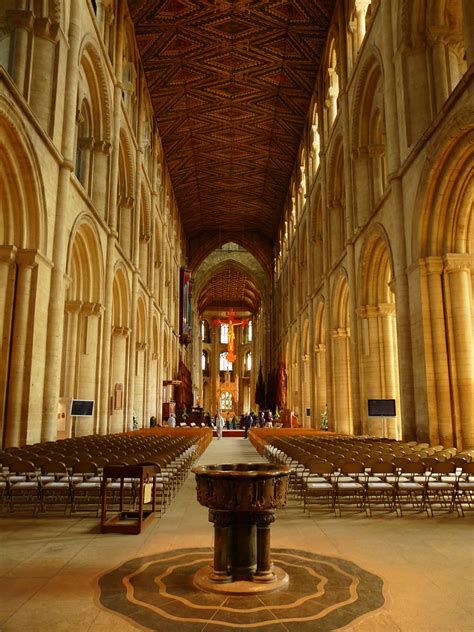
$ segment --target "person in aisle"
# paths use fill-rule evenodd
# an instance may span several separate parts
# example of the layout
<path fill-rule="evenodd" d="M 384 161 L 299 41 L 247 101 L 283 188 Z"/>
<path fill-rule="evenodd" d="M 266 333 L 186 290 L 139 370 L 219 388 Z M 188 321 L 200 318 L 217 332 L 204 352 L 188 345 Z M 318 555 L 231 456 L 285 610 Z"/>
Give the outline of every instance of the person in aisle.
<path fill-rule="evenodd" d="M 224 426 L 224 419 L 220 413 L 219 411 L 216 416 L 216 421 L 217 437 L 219 441 L 222 437 L 223 430 Z"/>
<path fill-rule="evenodd" d="M 249 411 L 245 417 L 244 424 L 244 438 L 248 438 L 248 433 L 249 429 L 253 426 L 254 421 L 251 413 Z"/>

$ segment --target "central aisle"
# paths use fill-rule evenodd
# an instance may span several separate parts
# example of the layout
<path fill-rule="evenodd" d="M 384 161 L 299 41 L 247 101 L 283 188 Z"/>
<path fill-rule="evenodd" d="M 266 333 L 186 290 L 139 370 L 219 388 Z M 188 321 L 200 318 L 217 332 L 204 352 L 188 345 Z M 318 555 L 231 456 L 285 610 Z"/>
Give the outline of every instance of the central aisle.
<path fill-rule="evenodd" d="M 186 546 L 191 547 L 213 546 L 213 527 L 208 521 L 208 510 L 199 504 L 196 497 L 195 476 L 191 473 L 176 496 L 168 510 L 152 532 L 159 531 L 160 537 L 151 537 L 150 549 L 145 545 L 144 554 Z M 208 448 L 195 463 L 195 465 L 248 462 L 263 462 L 267 461 L 261 457 L 249 440 L 241 438 L 224 438 L 220 440 L 214 438 Z M 166 538 L 161 537 L 162 533 L 166 533 Z"/>

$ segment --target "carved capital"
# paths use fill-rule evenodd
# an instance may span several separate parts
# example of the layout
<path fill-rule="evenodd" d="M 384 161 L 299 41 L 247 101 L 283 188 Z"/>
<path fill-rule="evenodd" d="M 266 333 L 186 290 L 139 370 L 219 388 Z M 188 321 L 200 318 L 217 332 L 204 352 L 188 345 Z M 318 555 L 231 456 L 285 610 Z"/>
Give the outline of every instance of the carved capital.
<path fill-rule="evenodd" d="M 9 264 L 14 262 L 16 257 L 17 249 L 15 246 L 9 245 L 0 246 L 0 263 L 5 263 Z"/>
<path fill-rule="evenodd" d="M 232 515 L 228 512 L 219 511 L 210 509 L 208 517 L 209 522 L 213 523 L 217 527 L 225 528 L 229 527 L 232 522 Z"/>
<path fill-rule="evenodd" d="M 470 254 L 448 254 L 443 257 L 444 268 L 448 273 L 464 271 L 469 272 L 474 268 L 474 255 Z"/>
<path fill-rule="evenodd" d="M 83 137 L 78 139 L 78 144 L 81 149 L 88 150 L 92 150 L 95 142 L 93 137 Z"/>
<path fill-rule="evenodd" d="M 428 275 L 436 274 L 439 275 L 443 272 L 443 261 L 441 257 L 429 257 L 424 260 L 426 273 Z"/>
<path fill-rule="evenodd" d="M 65 311 L 71 314 L 77 314 L 81 310 L 83 303 L 82 301 L 78 300 L 70 300 L 65 302 Z"/>
<path fill-rule="evenodd" d="M 103 307 L 100 304 L 96 303 L 89 302 L 85 302 L 82 306 L 82 310 L 85 316 L 97 316 L 103 311 Z"/>
<path fill-rule="evenodd" d="M 34 33 L 38 36 L 48 40 L 53 43 L 57 42 L 58 38 L 59 28 L 59 23 L 52 23 L 49 18 L 45 17 L 43 18 L 36 18 L 34 21 Z"/>
<path fill-rule="evenodd" d="M 119 337 L 128 337 L 131 331 L 130 328 L 126 327 L 115 326 L 112 331 L 113 335 Z"/>
<path fill-rule="evenodd" d="M 94 147 L 95 151 L 101 153 L 105 154 L 109 154 L 110 152 L 111 147 L 111 143 L 103 140 L 99 140 L 95 142 Z"/>
<path fill-rule="evenodd" d="M 22 28 L 26 30 L 32 30 L 34 25 L 34 17 L 32 12 L 27 10 L 7 10 L 6 13 L 6 20 L 7 24 L 11 30 L 18 28 Z"/>
<path fill-rule="evenodd" d="M 391 303 L 380 303 L 378 307 L 380 316 L 386 317 L 391 316 L 395 313 L 395 304 Z"/>
<path fill-rule="evenodd" d="M 274 513 L 261 512 L 261 513 L 252 514 L 251 519 L 252 523 L 256 525 L 259 528 L 269 528 L 274 521 L 275 523 L 276 517 Z"/>

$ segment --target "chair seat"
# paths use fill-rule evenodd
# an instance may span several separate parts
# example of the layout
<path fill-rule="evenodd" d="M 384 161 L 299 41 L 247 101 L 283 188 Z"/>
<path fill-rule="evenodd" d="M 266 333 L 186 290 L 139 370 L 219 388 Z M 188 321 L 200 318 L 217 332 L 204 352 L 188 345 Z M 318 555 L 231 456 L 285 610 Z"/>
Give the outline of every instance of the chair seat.
<path fill-rule="evenodd" d="M 316 490 L 332 490 L 334 489 L 332 484 L 325 481 L 320 481 L 322 482 L 314 483 L 309 483 L 307 486 L 307 491 Z"/>
<path fill-rule="evenodd" d="M 415 481 L 403 481 L 398 484 L 399 489 L 403 489 L 412 490 L 416 489 L 423 490 L 425 486 Z"/>
<path fill-rule="evenodd" d="M 22 481 L 26 481 L 26 476 L 22 475 L 11 475 L 13 476 L 9 476 L 9 480 L 10 484 L 15 484 Z"/>
<path fill-rule="evenodd" d="M 306 480 L 308 485 L 312 483 L 327 482 L 327 479 L 321 476 L 314 475 L 310 475 Z"/>
<path fill-rule="evenodd" d="M 465 490 L 466 491 L 470 490 L 474 490 L 474 481 L 460 481 L 458 484 L 459 489 Z"/>
<path fill-rule="evenodd" d="M 448 482 L 444 481 L 433 481 L 428 483 L 428 488 L 431 489 L 454 489 L 454 487 L 453 483 Z"/>
<path fill-rule="evenodd" d="M 361 490 L 365 487 L 360 483 L 356 481 L 351 481 L 353 482 L 345 482 L 339 483 L 338 481 L 338 489 L 345 490 L 355 490 L 353 489 Z"/>
<path fill-rule="evenodd" d="M 37 482 L 31 481 L 27 481 L 23 480 L 25 481 L 19 481 L 12 485 L 12 489 L 33 489 L 38 488 L 38 486 Z"/>
<path fill-rule="evenodd" d="M 43 487 L 43 489 L 61 489 L 61 488 L 65 489 L 69 489 L 69 483 L 65 481 L 50 481 L 52 482 L 47 482 Z"/>
<path fill-rule="evenodd" d="M 88 482 L 81 482 L 77 483 L 74 485 L 74 489 L 92 489 L 97 488 L 95 489 L 100 489 L 100 484 L 97 482 L 90 482 L 86 481 Z"/>
<path fill-rule="evenodd" d="M 389 483 L 381 480 L 377 482 L 371 482 L 369 481 L 368 485 L 368 489 L 388 489 L 392 490 L 395 488 Z"/>

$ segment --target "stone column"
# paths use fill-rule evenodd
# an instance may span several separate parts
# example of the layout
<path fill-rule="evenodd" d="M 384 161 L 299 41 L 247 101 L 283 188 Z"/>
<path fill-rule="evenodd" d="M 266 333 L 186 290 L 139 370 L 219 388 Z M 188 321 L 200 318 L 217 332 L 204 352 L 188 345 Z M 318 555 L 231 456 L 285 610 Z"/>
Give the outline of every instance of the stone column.
<path fill-rule="evenodd" d="M 54 113 L 53 106 L 54 83 L 57 79 L 56 68 L 56 49 L 58 41 L 59 23 L 52 24 L 49 18 L 36 18 L 34 22 L 34 34 L 33 69 L 31 77 L 30 106 L 38 118 L 43 129 L 49 134 Z"/>
<path fill-rule="evenodd" d="M 29 357 L 28 348 L 29 335 L 31 327 L 31 320 L 30 305 L 34 271 L 37 266 L 35 254 L 27 251 L 19 251 L 17 255 L 17 270 L 13 327 L 11 339 L 11 354 L 9 376 L 6 420 L 5 447 L 18 446 L 25 442 L 28 422 L 28 397 L 25 373 L 28 367 L 25 359 Z"/>
<path fill-rule="evenodd" d="M 141 234 L 139 242 L 139 265 L 140 273 L 142 280 L 147 287 L 150 287 L 148 276 L 148 266 L 149 258 L 148 254 L 149 246 L 151 235 L 147 233 L 148 234 Z"/>
<path fill-rule="evenodd" d="M 416 439 L 415 403 L 409 293 L 408 280 L 406 270 L 408 265 L 406 247 L 404 197 L 401 178 L 397 174 L 400 167 L 400 123 L 398 113 L 398 108 L 402 111 L 403 105 L 397 102 L 398 97 L 397 84 L 402 84 L 402 77 L 397 76 L 395 71 L 391 3 L 382 1 L 380 8 L 382 17 L 383 35 L 385 44 L 382 50 L 384 65 L 384 103 L 387 138 L 391 140 L 386 145 L 387 166 L 392 194 L 392 212 L 394 233 L 391 242 L 393 250 L 394 276 L 394 285 L 396 304 L 397 341 L 399 366 L 400 411 L 403 434 L 402 438 L 407 441 Z"/>
<path fill-rule="evenodd" d="M 213 570 L 209 577 L 212 581 L 225 583 L 232 581 L 232 577 L 229 572 L 229 529 L 231 521 L 229 512 L 224 512 L 213 510 L 209 510 L 209 521 L 214 524 L 214 553 Z"/>
<path fill-rule="evenodd" d="M 366 29 L 365 24 L 366 16 L 370 0 L 366 0 L 365 2 L 358 2 L 355 7 L 355 14 L 357 34 L 357 43 L 356 41 L 357 48 L 356 53 L 360 47 L 365 36 Z"/>
<path fill-rule="evenodd" d="M 76 395 L 75 388 L 75 383 L 77 356 L 77 343 L 78 331 L 79 313 L 83 305 L 82 301 L 66 301 L 65 306 L 65 310 L 68 314 L 66 358 L 64 366 L 65 375 L 64 376 L 64 383 L 63 396 L 72 398 Z"/>
<path fill-rule="evenodd" d="M 275 575 L 272 569 L 273 566 L 271 558 L 270 535 L 270 529 L 271 525 L 276 519 L 274 513 L 258 513 L 253 517 L 257 526 L 257 566 L 252 581 L 261 582 L 270 582 L 275 580 Z"/>
<path fill-rule="evenodd" d="M 446 53 L 446 46 L 440 38 L 436 38 L 431 44 L 431 55 L 432 59 L 431 70 L 436 102 L 436 111 L 439 112 L 449 96 L 448 73 Z"/>
<path fill-rule="evenodd" d="M 382 429 L 378 420 L 368 419 L 367 404 L 366 400 L 370 398 L 378 398 L 382 396 L 383 390 L 383 379 L 381 363 L 381 356 L 383 353 L 379 338 L 378 317 L 379 311 L 377 305 L 366 305 L 358 310 L 361 327 L 361 364 L 363 379 L 361 386 L 361 392 L 364 399 L 361 406 L 361 410 L 363 417 L 362 432 L 382 436 Z"/>
<path fill-rule="evenodd" d="M 57 410 L 59 395 L 64 309 L 64 276 L 66 267 L 68 230 L 67 232 L 68 214 L 70 205 L 69 192 L 71 173 L 74 166 L 74 148 L 75 138 L 77 93 L 79 80 L 78 73 L 79 67 L 78 62 L 81 37 L 81 11 L 82 3 L 72 2 L 71 9 L 69 31 L 69 47 L 64 95 L 65 95 L 62 141 L 61 147 L 63 160 L 59 173 L 55 217 L 53 251 L 53 260 L 54 266 L 51 273 L 50 295 L 48 311 L 44 384 L 43 419 L 41 441 L 55 440 L 57 432 Z"/>
<path fill-rule="evenodd" d="M 12 34 L 12 48 L 9 71 L 21 94 L 26 97 L 29 90 L 28 86 L 30 70 L 29 65 L 30 46 L 29 45 L 34 22 L 33 13 L 25 8 L 29 3 L 24 0 L 21 1 L 19 10 L 7 10 L 7 22 Z"/>
<path fill-rule="evenodd" d="M 309 418 L 306 413 L 306 408 L 311 408 L 311 401 L 310 370 L 310 358 L 309 354 L 302 355 L 302 374 L 303 378 L 302 382 L 303 386 L 302 391 L 302 397 L 300 419 L 302 425 L 306 427 L 311 425 L 311 415 Z"/>
<path fill-rule="evenodd" d="M 333 334 L 334 356 L 335 361 L 334 372 L 335 402 L 335 414 L 336 430 L 339 432 L 353 434 L 351 412 L 350 381 L 349 377 L 350 373 L 350 363 L 349 334 L 347 330 L 342 328 L 337 328 Z"/>
<path fill-rule="evenodd" d="M 384 398 L 388 398 L 398 400 L 398 388 L 397 371 L 394 334 L 394 327 L 395 305 L 387 303 L 385 304 L 379 304 L 379 320 L 382 356 L 383 367 L 384 387 L 382 392 Z M 398 427 L 399 423 L 398 410 L 397 411 L 397 417 L 393 419 L 386 419 L 386 429 L 387 437 L 393 439 L 399 439 L 401 434 Z"/>
<path fill-rule="evenodd" d="M 15 304 L 15 289 L 16 269 L 15 260 L 17 250 L 15 246 L 0 246 L 0 339 L 3 343 L 0 347 L 0 437 L 3 438 L 6 413 L 7 389 L 10 357 L 10 347 L 12 342 L 10 333 L 12 325 L 13 312 Z"/>
<path fill-rule="evenodd" d="M 428 286 L 429 310 L 429 332 L 431 329 L 431 355 L 427 359 L 427 374 L 426 378 L 428 387 L 434 388 L 436 407 L 434 414 L 430 415 L 429 422 L 430 440 L 434 439 L 446 446 L 453 446 L 453 414 L 451 406 L 450 383 L 450 374 L 448 362 L 448 350 L 446 344 L 447 340 L 444 311 L 444 304 L 442 280 L 443 261 L 438 257 L 428 257 L 426 261 L 426 271 Z"/>
<path fill-rule="evenodd" d="M 455 376 L 453 384 L 457 392 L 455 415 L 458 419 L 456 425 L 461 429 L 461 441 L 458 440 L 458 446 L 465 449 L 474 447 L 473 399 L 474 385 L 474 355 L 472 307 L 473 303 L 472 288 L 472 271 L 474 260 L 473 255 L 449 254 L 444 257 L 445 269 L 447 273 L 447 284 L 449 288 L 449 318 L 451 322 L 450 332 L 453 345 L 450 356 L 453 365 L 452 370 Z"/>
<path fill-rule="evenodd" d="M 474 3 L 470 0 L 463 0 L 462 4 L 463 6 L 463 18 L 464 40 L 466 51 L 466 58 L 468 67 L 474 63 Z"/>
<path fill-rule="evenodd" d="M 94 171 L 92 177 L 92 186 L 91 195 L 93 203 L 100 216 L 105 219 L 105 214 L 108 207 L 108 198 L 109 172 L 109 158 L 111 146 L 110 142 L 103 140 L 99 140 L 94 143 Z M 113 204 L 116 205 L 116 195 L 112 195 Z"/>
<path fill-rule="evenodd" d="M 327 402 L 327 392 L 326 369 L 326 344 L 318 344 L 315 349 L 315 353 L 316 357 L 315 362 L 315 369 L 314 373 L 316 377 L 315 381 L 317 385 L 316 390 L 316 394 L 315 407 L 313 412 L 314 426 L 319 430 L 320 416 Z"/>
<path fill-rule="evenodd" d="M 99 434 L 106 434 L 108 430 L 109 410 L 110 406 L 109 401 L 112 330 L 113 285 L 117 232 L 117 210 L 120 132 L 122 93 L 122 67 L 124 27 L 123 25 L 124 3 L 118 2 L 117 6 L 116 53 L 115 58 L 115 74 L 116 80 L 114 88 L 112 146 L 112 151 L 110 175 L 110 192 L 108 200 L 108 224 L 110 229 L 107 238 L 107 244 L 105 266 L 103 331 L 102 340 L 102 354 L 100 376 L 100 399 L 99 422 Z"/>

